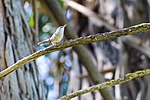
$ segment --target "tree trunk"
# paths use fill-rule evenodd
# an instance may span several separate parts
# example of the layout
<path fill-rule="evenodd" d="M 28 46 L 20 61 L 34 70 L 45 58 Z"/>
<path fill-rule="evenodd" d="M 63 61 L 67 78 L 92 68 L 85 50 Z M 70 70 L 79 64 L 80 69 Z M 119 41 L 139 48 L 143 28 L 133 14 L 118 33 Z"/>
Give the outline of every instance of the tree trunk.
<path fill-rule="evenodd" d="M 33 53 L 33 35 L 27 21 L 23 8 L 21 4 L 21 0 L 1 0 L 0 3 L 0 71 L 4 70 L 5 69 L 16 62 L 17 61 L 30 54 Z M 0 80 L 0 100 L 22 100 L 20 99 L 36 100 L 40 99 L 41 100 L 45 99 L 45 97 L 43 91 L 42 85 L 39 81 L 38 77 L 38 73 L 36 64 L 34 61 L 27 64 L 20 68 L 16 71 L 12 73 Z"/>

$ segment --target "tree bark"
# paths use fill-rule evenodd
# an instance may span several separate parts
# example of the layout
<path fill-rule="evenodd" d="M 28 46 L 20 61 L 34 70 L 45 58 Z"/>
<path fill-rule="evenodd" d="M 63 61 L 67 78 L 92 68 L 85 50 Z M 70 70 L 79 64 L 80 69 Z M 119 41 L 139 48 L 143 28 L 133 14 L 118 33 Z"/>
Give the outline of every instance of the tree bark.
<path fill-rule="evenodd" d="M 0 71 L 4 70 L 5 69 L 9 66 L 13 64 L 20 59 L 32 53 L 33 53 L 33 36 L 30 28 L 27 21 L 23 8 L 21 4 L 21 0 L 1 0 L 0 3 Z M 38 74 L 37 67 L 35 61 L 34 61 L 25 65 L 21 68 L 7 76 L 0 80 L 0 100 L 19 100 L 23 99 L 36 100 L 40 99 L 41 100 L 45 99 L 44 93 L 42 88 L 43 88 L 38 78 Z"/>

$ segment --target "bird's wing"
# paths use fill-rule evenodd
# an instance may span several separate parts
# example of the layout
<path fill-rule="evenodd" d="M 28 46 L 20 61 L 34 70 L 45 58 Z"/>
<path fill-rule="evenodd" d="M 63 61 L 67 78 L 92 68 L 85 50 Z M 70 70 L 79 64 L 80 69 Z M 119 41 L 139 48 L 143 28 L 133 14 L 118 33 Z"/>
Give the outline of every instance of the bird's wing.
<path fill-rule="evenodd" d="M 53 41 L 56 36 L 55 32 L 50 38 L 50 41 Z"/>

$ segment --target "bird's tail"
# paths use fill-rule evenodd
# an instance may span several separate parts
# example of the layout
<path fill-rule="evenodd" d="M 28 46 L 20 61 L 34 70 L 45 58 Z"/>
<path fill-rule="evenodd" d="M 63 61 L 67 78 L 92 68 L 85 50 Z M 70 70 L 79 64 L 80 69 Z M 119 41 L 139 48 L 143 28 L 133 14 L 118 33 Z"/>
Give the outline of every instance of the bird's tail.
<path fill-rule="evenodd" d="M 50 40 L 48 39 L 43 41 L 42 41 L 38 43 L 38 46 L 41 46 L 45 44 L 50 42 Z"/>

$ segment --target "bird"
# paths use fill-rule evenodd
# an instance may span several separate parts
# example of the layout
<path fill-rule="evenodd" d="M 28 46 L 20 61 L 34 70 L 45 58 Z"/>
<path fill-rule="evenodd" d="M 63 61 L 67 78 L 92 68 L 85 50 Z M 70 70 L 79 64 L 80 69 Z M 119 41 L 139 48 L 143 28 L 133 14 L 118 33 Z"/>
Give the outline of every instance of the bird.
<path fill-rule="evenodd" d="M 58 27 L 54 33 L 49 39 L 39 42 L 38 45 L 41 46 L 45 44 L 46 43 L 52 43 L 50 44 L 54 45 L 58 43 L 62 40 L 64 36 L 64 32 L 66 25 L 65 23 L 65 25 Z"/>

